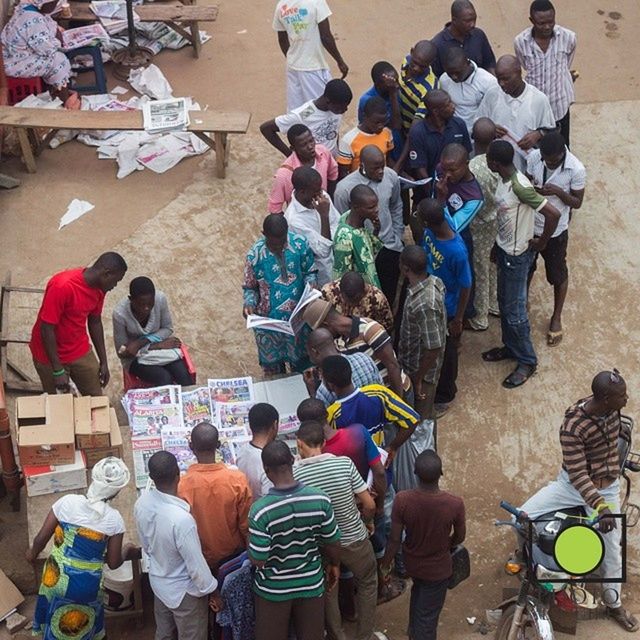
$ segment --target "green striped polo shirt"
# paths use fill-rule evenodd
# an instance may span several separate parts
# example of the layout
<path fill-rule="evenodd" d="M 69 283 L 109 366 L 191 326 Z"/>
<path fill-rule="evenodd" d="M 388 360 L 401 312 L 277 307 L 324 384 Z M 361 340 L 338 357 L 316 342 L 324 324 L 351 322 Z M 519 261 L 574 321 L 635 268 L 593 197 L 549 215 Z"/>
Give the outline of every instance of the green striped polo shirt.
<path fill-rule="evenodd" d="M 355 499 L 355 494 L 367 491 L 367 486 L 350 458 L 326 453 L 301 460 L 294 469 L 294 477 L 305 485 L 325 492 L 330 498 L 341 537 L 341 545 L 345 546 L 368 538 L 368 532 L 361 518 Z"/>
<path fill-rule="evenodd" d="M 264 599 L 274 601 L 319 597 L 324 593 L 324 575 L 319 545 L 334 543 L 340 541 L 340 534 L 329 497 L 320 491 L 299 483 L 294 487 L 285 491 L 271 488 L 268 493 L 253 504 L 249 514 L 249 554 L 254 560 L 264 562 L 263 566 L 256 570 L 254 585 L 254 592 Z"/>

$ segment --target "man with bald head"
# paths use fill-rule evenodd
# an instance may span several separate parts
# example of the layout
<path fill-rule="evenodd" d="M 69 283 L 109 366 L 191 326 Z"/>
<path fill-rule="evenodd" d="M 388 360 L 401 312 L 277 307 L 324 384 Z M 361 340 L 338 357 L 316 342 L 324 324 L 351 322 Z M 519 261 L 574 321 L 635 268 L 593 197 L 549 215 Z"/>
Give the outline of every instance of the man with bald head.
<path fill-rule="evenodd" d="M 252 501 L 252 493 L 246 477 L 243 473 L 220 462 L 216 462 L 216 452 L 218 448 L 218 429 L 206 422 L 201 422 L 192 429 L 190 446 L 198 462 L 191 465 L 180 481 L 177 495 L 188 503 L 196 522 L 204 556 L 215 575 L 221 561 L 245 550 L 248 538 L 248 516 Z"/>
<path fill-rule="evenodd" d="M 474 147 L 474 155 L 469 164 L 469 168 L 475 177 L 482 191 L 484 199 L 483 205 L 471 223 L 470 228 L 473 241 L 473 254 L 472 259 L 474 275 L 474 299 L 475 315 L 465 323 L 465 328 L 478 331 L 486 330 L 489 325 L 488 317 L 490 312 L 499 316 L 497 297 L 497 272 L 495 264 L 491 262 L 490 256 L 497 234 L 497 210 L 495 197 L 499 176 L 487 167 L 486 152 L 489 145 L 496 137 L 496 127 L 489 118 L 479 118 L 473 125 L 472 136 Z"/>
<path fill-rule="evenodd" d="M 376 268 L 375 259 L 382 246 L 379 236 L 381 226 L 378 214 L 379 208 L 378 197 L 371 187 L 360 184 L 354 187 L 350 193 L 350 209 L 341 216 L 339 224 L 334 236 L 333 245 L 334 260 L 333 279 L 338 279 L 348 271 L 356 271 L 360 273 L 366 282 L 380 288 L 380 283 Z M 365 226 L 365 222 L 369 222 L 372 227 Z"/>
<path fill-rule="evenodd" d="M 444 70 L 444 59 L 449 48 L 458 47 L 464 51 L 468 58 L 477 64 L 477 66 L 491 73 L 495 71 L 496 61 L 494 53 L 484 31 L 476 27 L 477 14 L 473 5 L 469 0 L 454 0 L 451 6 L 451 21 L 446 24 L 443 30 L 433 37 L 432 42 L 437 46 L 437 55 L 433 64 L 433 68 L 437 76 L 441 76 Z"/>
<path fill-rule="evenodd" d="M 408 279 L 407 297 L 403 308 L 398 351 L 398 359 L 401 366 L 412 380 L 415 396 L 415 408 L 423 419 L 434 419 L 434 399 L 445 349 L 447 328 L 447 317 L 445 307 L 445 286 L 441 279 L 427 273 L 427 254 L 421 246 L 411 245 L 404 248 L 400 258 L 401 274 Z"/>
<path fill-rule="evenodd" d="M 478 117 L 488 117 L 495 123 L 498 137 L 508 140 L 514 148 L 517 168 L 523 172 L 526 167 L 526 158 L 528 153 L 539 141 L 546 131 L 555 130 L 556 122 L 547 96 L 534 86 L 524 81 L 522 77 L 522 69 L 516 57 L 512 55 L 504 55 L 497 61 L 496 74 L 499 86 L 494 87 L 487 91 L 478 109 Z"/>
<path fill-rule="evenodd" d="M 378 217 L 380 221 L 379 238 L 383 244 L 376 258 L 376 266 L 381 288 L 390 305 L 394 304 L 399 274 L 399 256 L 403 246 L 404 223 L 400 183 L 396 172 L 387 166 L 384 154 L 375 145 L 366 145 L 361 152 L 359 169 L 353 172 L 339 182 L 334 195 L 334 204 L 340 213 L 348 212 L 350 205 L 350 195 L 353 188 L 358 185 L 365 185 L 373 190 L 378 198 Z"/>
<path fill-rule="evenodd" d="M 383 384 L 383 380 L 375 363 L 371 357 L 365 353 L 359 352 L 348 354 L 340 353 L 336 346 L 333 335 L 328 329 L 322 327 L 312 331 L 309 335 L 306 345 L 308 355 L 315 367 L 319 367 L 322 361 L 328 356 L 343 355 L 348 359 L 351 366 L 354 386 L 357 388 L 371 384 Z M 324 403 L 325 407 L 336 401 L 336 395 L 327 389 L 322 381 L 318 386 L 310 383 L 312 376 L 305 373 L 305 381 L 311 395 Z M 320 379 L 318 375 L 316 381 Z"/>
<path fill-rule="evenodd" d="M 477 116 L 477 110 L 484 96 L 489 89 L 498 84 L 495 76 L 477 65 L 474 61 L 470 59 L 462 48 L 450 47 L 444 55 L 444 67 L 445 71 L 440 78 L 440 87 L 449 93 L 452 100 L 456 104 L 455 114 L 464 120 L 470 133 Z"/>
<path fill-rule="evenodd" d="M 551 482 L 526 501 L 521 508 L 532 520 L 547 513 L 582 505 L 590 516 L 597 514 L 600 518 L 599 528 L 604 544 L 604 558 L 599 569 L 603 580 L 603 599 L 610 617 L 627 631 L 637 631 L 640 626 L 636 618 L 622 607 L 619 580 L 623 576 L 621 538 L 622 521 L 609 516 L 620 513 L 620 462 L 618 450 L 618 440 L 620 436 L 630 438 L 629 427 L 621 419 L 621 410 L 626 406 L 628 398 L 626 384 L 618 370 L 600 372 L 594 377 L 591 387 L 592 395 L 578 401 L 566 410 L 563 422 L 560 428 L 560 441 L 563 459 L 562 468 L 556 480 Z"/>

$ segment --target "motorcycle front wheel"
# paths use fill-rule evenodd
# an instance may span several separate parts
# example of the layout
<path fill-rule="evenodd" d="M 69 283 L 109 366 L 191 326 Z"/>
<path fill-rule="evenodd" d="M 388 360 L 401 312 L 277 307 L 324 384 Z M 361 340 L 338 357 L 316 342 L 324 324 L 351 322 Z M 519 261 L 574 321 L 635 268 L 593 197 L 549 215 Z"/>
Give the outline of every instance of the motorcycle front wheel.
<path fill-rule="evenodd" d="M 526 609 L 523 613 L 523 623 L 515 636 L 515 640 L 547 640 L 547 638 L 539 634 L 537 629 L 530 617 Z M 501 617 L 496 630 L 495 640 L 508 640 L 516 608 L 515 603 L 505 609 Z"/>

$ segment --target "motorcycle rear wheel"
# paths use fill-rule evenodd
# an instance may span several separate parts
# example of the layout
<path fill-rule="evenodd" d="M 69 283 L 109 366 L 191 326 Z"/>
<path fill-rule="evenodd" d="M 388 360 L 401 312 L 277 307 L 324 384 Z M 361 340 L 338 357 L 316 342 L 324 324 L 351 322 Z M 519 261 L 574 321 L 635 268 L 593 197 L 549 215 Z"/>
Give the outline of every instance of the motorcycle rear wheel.
<path fill-rule="evenodd" d="M 504 610 L 497 627 L 495 636 L 495 640 L 507 640 L 508 638 L 516 608 L 516 604 L 512 604 Z M 515 640 L 541 640 L 535 627 L 530 620 L 526 610 L 523 613 L 524 626 L 520 628 Z"/>

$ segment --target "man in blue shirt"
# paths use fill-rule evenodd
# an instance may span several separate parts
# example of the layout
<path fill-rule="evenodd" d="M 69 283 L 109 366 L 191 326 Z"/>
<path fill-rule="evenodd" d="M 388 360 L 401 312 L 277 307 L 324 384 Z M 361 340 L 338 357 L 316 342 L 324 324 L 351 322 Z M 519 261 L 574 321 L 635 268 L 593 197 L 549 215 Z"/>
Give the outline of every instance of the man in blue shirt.
<path fill-rule="evenodd" d="M 446 288 L 445 301 L 448 325 L 448 331 L 443 362 L 435 396 L 436 413 L 442 415 L 449 403 L 453 401 L 457 392 L 456 382 L 458 369 L 458 344 L 462 331 L 464 314 L 469 299 L 472 283 L 472 274 L 467 249 L 462 238 L 454 229 L 453 222 L 441 204 L 435 199 L 429 198 L 423 200 L 418 207 L 418 217 L 425 230 L 422 244 L 427 254 L 428 265 L 427 269 L 429 273 L 438 277 L 444 282 Z"/>
<path fill-rule="evenodd" d="M 432 38 L 432 42 L 436 45 L 438 52 L 437 56 L 433 63 L 433 70 L 439 78 L 444 71 L 443 62 L 446 50 L 453 46 L 457 46 L 463 49 L 469 59 L 474 61 L 477 66 L 495 74 L 496 58 L 485 33 L 480 29 L 476 27 L 477 14 L 473 5 L 469 0 L 455 0 L 451 7 L 451 21 L 445 25 L 444 29 Z"/>

